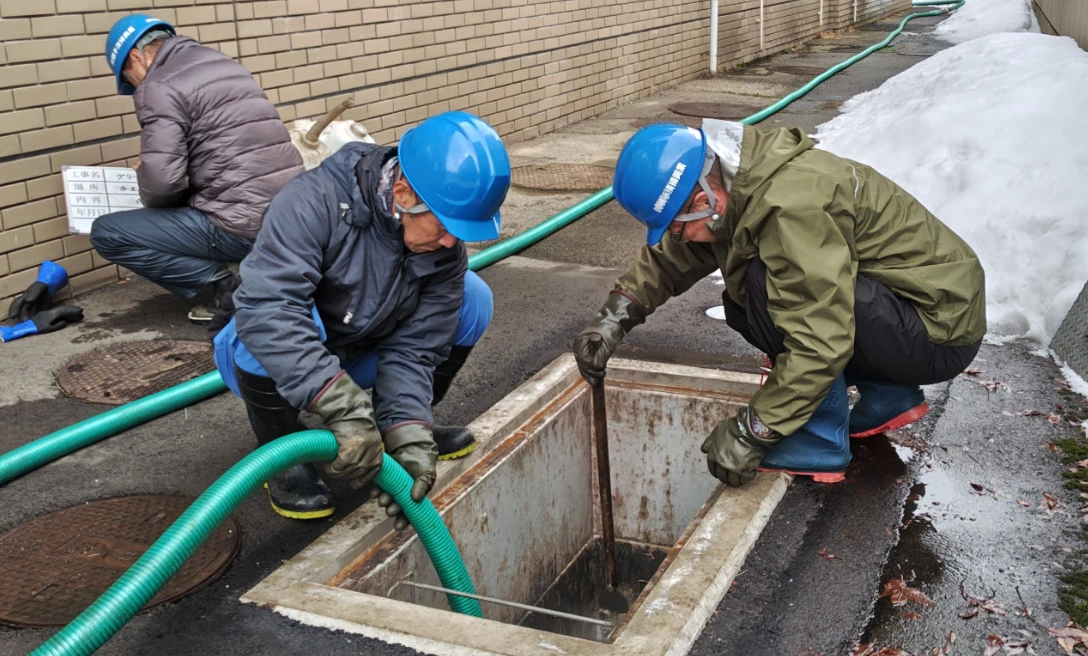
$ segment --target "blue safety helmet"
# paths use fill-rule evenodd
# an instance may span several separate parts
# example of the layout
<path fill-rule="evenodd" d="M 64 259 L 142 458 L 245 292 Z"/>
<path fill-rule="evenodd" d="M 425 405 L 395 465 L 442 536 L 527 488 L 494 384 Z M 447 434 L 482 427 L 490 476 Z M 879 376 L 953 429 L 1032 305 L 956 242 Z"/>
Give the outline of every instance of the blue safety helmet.
<path fill-rule="evenodd" d="M 122 71 L 129 52 L 136 46 L 138 41 L 151 30 L 159 30 L 167 32 L 171 35 L 176 35 L 176 30 L 169 22 L 143 14 L 133 14 L 118 20 L 111 29 L 106 39 L 105 54 L 108 63 L 116 79 L 118 93 L 124 95 L 132 95 L 135 91 L 135 87 L 124 78 Z"/>
<path fill-rule="evenodd" d="M 511 169 L 507 152 L 498 134 L 489 124 L 469 113 L 454 111 L 431 117 L 405 133 L 399 142 L 398 157 L 401 171 L 422 203 L 413 208 L 397 208 L 397 212 L 417 214 L 431 211 L 451 235 L 465 242 L 497 239 L 500 229 L 500 209 L 510 185 Z"/>
<path fill-rule="evenodd" d="M 652 246 L 658 244 L 673 221 L 691 221 L 715 215 L 713 209 L 681 215 L 679 213 L 698 184 L 713 198 L 706 176 L 714 162 L 713 152 L 708 150 L 705 137 L 701 130 L 676 124 L 659 123 L 648 126 L 635 133 L 625 145 L 619 157 L 614 174 L 613 191 L 615 199 L 625 210 L 647 226 L 647 243 Z"/>

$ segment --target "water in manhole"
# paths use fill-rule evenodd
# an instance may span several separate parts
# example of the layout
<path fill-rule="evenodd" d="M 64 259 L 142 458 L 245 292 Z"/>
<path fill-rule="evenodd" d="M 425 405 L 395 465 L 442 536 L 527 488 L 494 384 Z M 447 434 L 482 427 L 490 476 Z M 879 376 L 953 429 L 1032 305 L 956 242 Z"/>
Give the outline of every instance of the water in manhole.
<path fill-rule="evenodd" d="M 775 72 L 808 76 L 816 76 L 822 74 L 826 69 L 814 66 L 792 65 L 778 65 L 769 67 L 769 69 Z"/>
<path fill-rule="evenodd" d="M 79 356 L 70 361 L 58 372 L 57 381 L 61 389 L 68 395 L 91 402 L 118 405 L 146 396 L 212 371 L 215 367 L 210 343 L 193 341 L 167 340 L 151 340 L 110 345 Z"/>
<path fill-rule="evenodd" d="M 612 184 L 613 171 L 612 167 L 582 164 L 555 163 L 551 164 L 519 166 L 513 169 L 511 180 L 513 185 L 524 188 L 545 191 L 596 191 Z"/>
<path fill-rule="evenodd" d="M 121 576 L 182 513 L 193 502 L 192 498 L 169 496 L 132 496 L 96 501 L 70 507 L 33 519 L 0 536 L 0 623 L 20 627 L 61 626 L 71 621 Z M 151 607 L 178 599 L 199 589 L 219 577 L 237 553 L 240 545 L 240 532 L 233 519 L 228 518 L 144 608 Z"/>
<path fill-rule="evenodd" d="M 669 108 L 672 112 L 680 115 L 725 120 L 739 120 L 759 110 L 740 104 L 712 102 L 684 102 L 673 104 Z"/>

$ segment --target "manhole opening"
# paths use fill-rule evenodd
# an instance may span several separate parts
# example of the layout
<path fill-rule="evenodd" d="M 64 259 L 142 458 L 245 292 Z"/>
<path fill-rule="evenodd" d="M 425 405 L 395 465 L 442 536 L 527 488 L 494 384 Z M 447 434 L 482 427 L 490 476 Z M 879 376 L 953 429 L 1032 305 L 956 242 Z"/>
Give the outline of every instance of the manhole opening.
<path fill-rule="evenodd" d="M 72 620 L 112 585 L 192 503 L 192 498 L 169 496 L 130 496 L 90 502 L 59 510 L 33 519 L 0 536 L 0 624 L 18 627 L 44 627 L 63 626 Z M 240 547 L 240 531 L 233 519 L 228 518 L 147 605 L 145 609 L 176 600 L 203 587 L 223 574 Z"/>
<path fill-rule="evenodd" d="M 205 342 L 174 340 L 150 340 L 123 343 L 96 349 L 72 359 L 57 374 L 58 386 L 69 396 L 96 403 L 118 405 L 132 401 L 173 386 L 212 371 L 215 367 L 211 345 Z"/>
<path fill-rule="evenodd" d="M 669 108 L 675 115 L 726 120 L 739 120 L 756 112 L 760 109 L 740 104 L 709 102 L 686 102 L 672 104 Z"/>
<path fill-rule="evenodd" d="M 612 167 L 584 164 L 553 163 L 549 164 L 520 166 L 512 169 L 511 183 L 519 187 L 542 191 L 596 191 L 612 184 L 613 172 Z"/>
<path fill-rule="evenodd" d="M 577 384 L 443 491 L 435 503 L 440 507 L 452 498 L 444 518 L 458 545 L 479 595 L 581 616 L 582 620 L 566 619 L 482 601 L 485 618 L 600 642 L 609 642 L 626 619 L 598 607 L 598 596 L 605 585 L 600 520 L 597 509 L 591 405 L 585 384 Z M 717 499 L 718 481 L 706 474 L 703 454 L 691 445 L 691 435 L 708 433 L 719 419 L 732 413 L 742 400 L 734 396 L 612 382 L 606 387 L 619 587 L 634 611 L 647 598 L 676 548 L 697 525 L 704 510 Z M 420 542 L 401 535 L 388 538 L 339 580 L 342 588 L 440 609 L 449 608 L 444 594 L 412 584 L 441 585 Z"/>

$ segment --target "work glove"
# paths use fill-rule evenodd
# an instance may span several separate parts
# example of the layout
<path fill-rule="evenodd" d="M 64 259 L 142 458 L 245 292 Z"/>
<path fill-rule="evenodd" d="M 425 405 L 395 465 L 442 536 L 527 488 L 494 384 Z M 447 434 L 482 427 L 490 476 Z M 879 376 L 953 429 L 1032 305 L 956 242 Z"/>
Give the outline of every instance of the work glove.
<path fill-rule="evenodd" d="M 325 425 L 335 435 L 339 453 L 334 461 L 325 465 L 324 470 L 328 477 L 347 480 L 353 489 L 359 489 L 370 483 L 380 470 L 383 456 L 382 438 L 375 422 L 371 394 L 361 388 L 346 372 L 342 372 L 333 379 L 310 405 L 308 410 L 320 416 Z"/>
<path fill-rule="evenodd" d="M 35 313 L 30 319 L 9 327 L 0 327 L 0 342 L 9 342 L 29 335 L 44 334 L 61 330 L 69 324 L 78 322 L 83 319 L 83 309 L 77 306 L 65 305 Z"/>
<path fill-rule="evenodd" d="M 768 449 L 782 439 L 782 436 L 763 425 L 749 407 L 744 407 L 734 416 L 722 420 L 705 440 L 700 449 L 707 457 L 707 464 L 710 474 L 729 486 L 738 487 L 752 480 L 763 457 Z"/>
<path fill-rule="evenodd" d="M 65 269 L 52 261 L 47 260 L 42 263 L 37 278 L 27 289 L 24 294 L 13 302 L 9 309 L 9 319 L 19 323 L 25 322 L 37 313 L 51 309 L 54 295 L 68 283 L 68 277 Z"/>
<path fill-rule="evenodd" d="M 617 291 L 612 291 L 595 318 L 575 339 L 573 349 L 579 369 L 583 377 L 592 385 L 598 385 L 605 376 L 607 363 L 619 342 L 636 326 L 644 322 L 646 315 L 641 306 L 626 295 Z"/>
<path fill-rule="evenodd" d="M 432 429 L 420 424 L 407 424 L 390 431 L 385 437 L 385 447 L 390 456 L 402 466 L 414 480 L 410 493 L 412 500 L 418 503 L 423 500 L 432 488 L 437 478 L 437 463 L 438 451 L 433 438 Z M 396 518 L 394 524 L 395 530 L 403 530 L 409 525 L 409 521 L 391 495 L 376 488 L 372 492 L 372 498 L 376 497 L 379 505 L 384 508 L 387 516 Z"/>

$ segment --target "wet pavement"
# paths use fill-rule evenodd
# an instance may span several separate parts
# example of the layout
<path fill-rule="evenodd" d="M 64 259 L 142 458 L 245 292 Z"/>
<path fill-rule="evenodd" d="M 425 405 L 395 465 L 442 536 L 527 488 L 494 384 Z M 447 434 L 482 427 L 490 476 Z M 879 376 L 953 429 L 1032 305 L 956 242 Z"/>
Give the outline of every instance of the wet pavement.
<path fill-rule="evenodd" d="M 1044 628 L 1065 623 L 1057 604 L 1058 578 L 1070 553 L 1079 549 L 1079 499 L 1062 486 L 1060 455 L 1047 447 L 1052 440 L 1079 432 L 1070 424 L 1051 425 L 1045 415 L 1061 398 L 1055 365 L 1016 344 L 982 349 L 979 374 L 928 389 L 932 413 L 907 431 L 857 442 L 848 481 L 829 487 L 798 480 L 791 486 L 729 593 L 690 653 L 782 656 L 849 654 L 856 639 L 921 656 L 950 645 L 952 654 L 981 654 L 989 633 L 1033 641 L 1038 654 L 1059 653 Z M 435 417 L 443 423 L 463 423 L 477 416 L 568 348 L 574 335 L 590 320 L 642 237 L 634 222 L 611 203 L 521 254 L 481 273 L 495 293 L 496 317 Z M 293 522 L 272 514 L 262 493 L 249 496 L 234 514 L 242 535 L 242 550 L 222 579 L 189 597 L 139 615 L 98 652 L 104 654 L 411 654 L 411 650 L 328 630 L 302 626 L 263 608 L 241 605 L 237 598 L 363 501 L 339 487 L 338 514 L 325 521 Z M 0 533 L 38 515 L 86 501 L 135 494 L 198 494 L 255 446 L 240 401 L 224 394 L 119 435 L 0 487 Z M 0 382 L 0 452 L 108 409 L 58 395 L 52 376 L 63 363 L 100 345 L 157 338 L 204 340 L 204 332 L 184 319 L 188 306 L 140 279 L 79 297 L 88 319 L 76 327 L 3 345 Z M 881 38 L 899 19 L 823 39 L 731 75 L 692 82 L 512 149 L 514 164 L 556 162 L 608 164 L 641 119 L 663 116 L 674 102 L 735 102 L 756 110 L 808 80 L 806 76 L 769 70 L 773 65 L 829 67 Z M 620 356 L 757 372 L 763 357 L 704 310 L 720 303 L 721 287 L 707 280 L 662 308 L 622 344 Z M 834 116 L 841 101 L 877 85 L 942 46 L 924 35 L 936 20 L 912 22 L 906 39 L 847 70 L 770 122 L 810 129 Z M 504 213 L 504 236 L 523 230 L 584 197 L 586 193 L 542 193 L 514 189 Z M 0 628 L 0 654 L 25 654 L 48 638 L 50 630 Z M 911 601 L 895 608 L 880 593 L 896 577 L 930 598 L 933 606 Z M 968 594 L 1000 603 L 1004 616 L 985 610 L 965 621 L 959 582 Z M 1043 492 L 1066 505 L 1047 513 Z M 1018 591 L 1033 614 L 1018 617 Z M 1004 385 L 991 390 L 979 383 L 995 380 Z M 1018 415 L 1033 408 L 1043 416 Z"/>

